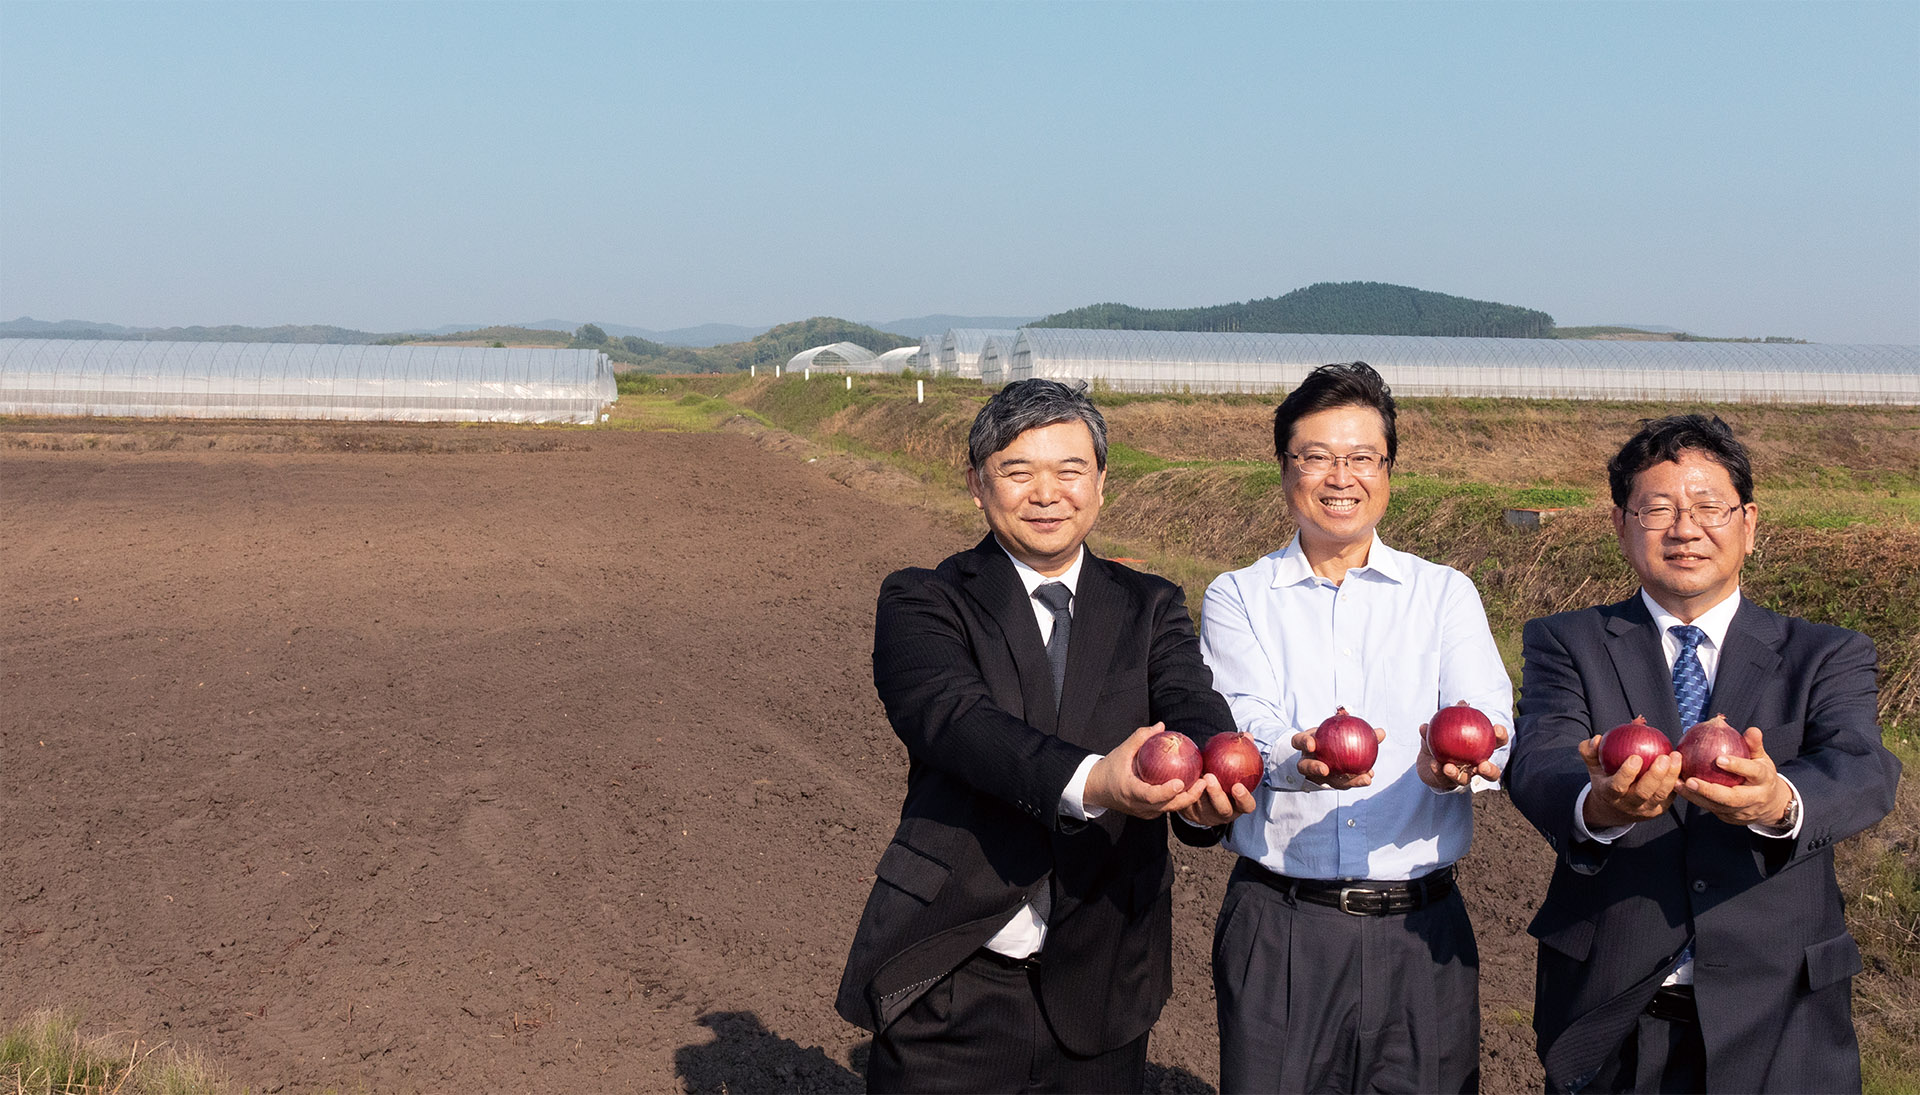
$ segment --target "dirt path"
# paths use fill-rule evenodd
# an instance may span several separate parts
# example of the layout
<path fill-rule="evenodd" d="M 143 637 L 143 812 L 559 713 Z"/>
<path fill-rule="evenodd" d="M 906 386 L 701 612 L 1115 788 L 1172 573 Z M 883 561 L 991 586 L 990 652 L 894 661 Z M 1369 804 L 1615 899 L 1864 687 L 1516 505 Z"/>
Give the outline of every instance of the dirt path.
<path fill-rule="evenodd" d="M 975 537 L 841 484 L 739 435 L 195 425 L 189 436 L 107 435 L 92 448 L 52 429 L 0 439 L 0 1021 L 45 1004 L 77 1009 L 88 1031 L 124 1030 L 204 1049 L 255 1091 L 857 1091 L 866 1038 L 830 1009 L 845 949 L 898 807 L 905 761 L 873 698 L 868 667 L 873 592 L 889 569 L 934 561 Z M 1502 801 L 1488 799 L 1467 889 L 1481 939 L 1489 1091 L 1538 1087 L 1527 1030 L 1532 948 L 1521 929 L 1544 876 L 1542 850 Z M 1164 1090 L 1205 1090 L 1217 1073 L 1206 955 L 1227 857 L 1182 851 L 1176 996 L 1154 1036 L 1153 1078 Z"/>

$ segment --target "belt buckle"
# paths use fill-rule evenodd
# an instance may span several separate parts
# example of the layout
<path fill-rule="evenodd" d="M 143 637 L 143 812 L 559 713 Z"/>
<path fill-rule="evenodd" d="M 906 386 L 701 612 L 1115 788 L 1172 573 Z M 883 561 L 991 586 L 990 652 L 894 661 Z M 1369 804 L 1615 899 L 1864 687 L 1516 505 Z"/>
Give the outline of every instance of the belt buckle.
<path fill-rule="evenodd" d="M 1349 907 L 1349 895 L 1370 893 L 1371 891 L 1361 887 L 1343 887 L 1339 892 L 1338 908 L 1342 912 L 1352 916 L 1361 917 L 1369 915 L 1365 912 Z"/>

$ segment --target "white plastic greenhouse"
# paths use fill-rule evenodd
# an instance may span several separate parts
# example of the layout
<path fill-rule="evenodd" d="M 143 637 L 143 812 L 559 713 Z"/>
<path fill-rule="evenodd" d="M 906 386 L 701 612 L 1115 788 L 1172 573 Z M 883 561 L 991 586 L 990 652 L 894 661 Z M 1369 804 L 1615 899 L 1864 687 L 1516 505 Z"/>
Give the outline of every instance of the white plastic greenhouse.
<path fill-rule="evenodd" d="M 1019 332 L 1009 329 L 979 329 L 955 328 L 948 330 L 941 339 L 937 367 L 939 375 L 973 378 L 980 378 L 980 355 L 989 337 L 998 336 L 1011 340 Z"/>
<path fill-rule="evenodd" d="M 1002 335 L 991 335 L 985 341 L 978 355 L 979 376 L 984 385 L 1001 385 L 1010 382 L 1012 378 L 1008 375 L 1012 339 Z"/>
<path fill-rule="evenodd" d="M 919 346 L 909 346 L 890 350 L 880 354 L 876 361 L 877 371 L 887 373 L 901 373 L 914 368 L 919 352 Z"/>
<path fill-rule="evenodd" d="M 841 373 L 871 373 L 880 371 L 877 356 L 866 348 L 850 342 L 837 342 L 804 350 L 789 359 L 783 370 L 789 374 L 803 371 Z"/>
<path fill-rule="evenodd" d="M 0 339 L 0 414 L 152 417 L 325 419 L 383 421 L 592 422 L 617 395 L 608 357 L 586 349 L 41 339 Z"/>
<path fill-rule="evenodd" d="M 1011 346 L 1005 381 L 1039 377 L 1096 381 L 1127 391 L 1264 392 L 1292 389 L 1314 366 L 1362 359 L 1376 367 L 1398 395 L 1589 399 L 1712 399 L 1718 401 L 1920 404 L 1920 346 L 1582 340 L 1087 330 L 1024 328 Z"/>
<path fill-rule="evenodd" d="M 913 367 L 917 372 L 939 374 L 939 354 L 941 342 L 945 335 L 931 335 L 923 338 Z"/>

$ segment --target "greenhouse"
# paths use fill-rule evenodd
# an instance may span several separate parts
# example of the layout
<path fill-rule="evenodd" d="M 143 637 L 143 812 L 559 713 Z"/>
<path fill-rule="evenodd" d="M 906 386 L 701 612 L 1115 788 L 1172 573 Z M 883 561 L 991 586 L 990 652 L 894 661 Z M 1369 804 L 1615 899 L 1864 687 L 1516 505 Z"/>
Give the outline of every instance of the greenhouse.
<path fill-rule="evenodd" d="M 908 346 L 887 351 L 878 356 L 876 363 L 878 372 L 889 373 L 902 373 L 915 368 L 920 349 L 918 346 Z"/>
<path fill-rule="evenodd" d="M 938 362 L 943 335 L 930 335 L 923 339 L 913 367 L 917 372 L 935 374 L 939 372 Z"/>
<path fill-rule="evenodd" d="M 988 337 L 999 336 L 1010 341 L 1018 332 L 1008 329 L 984 329 L 954 328 L 947 331 L 941 340 L 936 367 L 939 375 L 977 378 L 981 375 L 979 357 Z"/>
<path fill-rule="evenodd" d="M 1024 328 L 1010 347 L 1006 381 L 1037 377 L 1090 380 L 1123 391 L 1262 392 L 1291 390 L 1314 366 L 1363 359 L 1376 367 L 1398 395 L 1640 400 L 1678 398 L 1741 401 L 1920 404 L 1920 346 L 1643 341 L 1088 330 Z"/>
<path fill-rule="evenodd" d="M 804 350 L 794 355 L 784 367 L 786 372 L 872 373 L 882 371 L 878 366 L 878 358 L 872 351 L 851 342 L 838 342 Z"/>
<path fill-rule="evenodd" d="M 1011 378 L 1008 374 L 1011 352 L 1011 338 L 995 334 L 986 339 L 978 356 L 980 380 L 987 385 L 1000 385 L 1010 382 Z"/>
<path fill-rule="evenodd" d="M 497 348 L 418 345 L 370 345 L 41 339 L 0 339 L 0 414 L 82 416 L 319 419 L 383 421 L 591 422 L 617 398 L 609 358 L 595 350 L 528 347 Z"/>

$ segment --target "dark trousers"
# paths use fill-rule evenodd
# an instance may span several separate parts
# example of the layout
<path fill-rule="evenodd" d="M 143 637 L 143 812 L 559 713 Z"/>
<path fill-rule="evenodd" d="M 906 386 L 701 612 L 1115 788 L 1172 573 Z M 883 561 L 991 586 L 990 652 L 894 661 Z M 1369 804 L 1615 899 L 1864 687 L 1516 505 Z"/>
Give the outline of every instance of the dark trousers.
<path fill-rule="evenodd" d="M 1355 916 L 1330 907 L 1298 901 L 1251 876 L 1259 868 L 1243 860 L 1232 876 L 1215 931 L 1213 970 L 1220 1029 L 1222 1095 L 1240 1092 L 1474 1092 L 1479 1088 L 1478 956 L 1468 915 L 1457 889 L 1429 906 L 1395 916 Z"/>
<path fill-rule="evenodd" d="M 1689 1002 L 1681 1009 L 1654 1007 L 1640 1015 L 1621 1047 L 1604 1063 L 1593 1079 L 1582 1091 L 1596 1093 L 1664 1093 L 1678 1095 L 1706 1091 L 1705 1049 L 1697 1017 Z M 1765 1052 L 1771 1053 L 1774 1047 L 1765 1047 Z"/>
<path fill-rule="evenodd" d="M 866 1077 L 869 1092 L 1139 1092 L 1143 1089 L 1148 1035 L 1106 1053 L 1088 1058 L 1074 1054 L 1058 1043 L 1042 1012 L 1031 970 L 1008 966 L 978 953 L 929 990 L 874 1039 Z"/>

